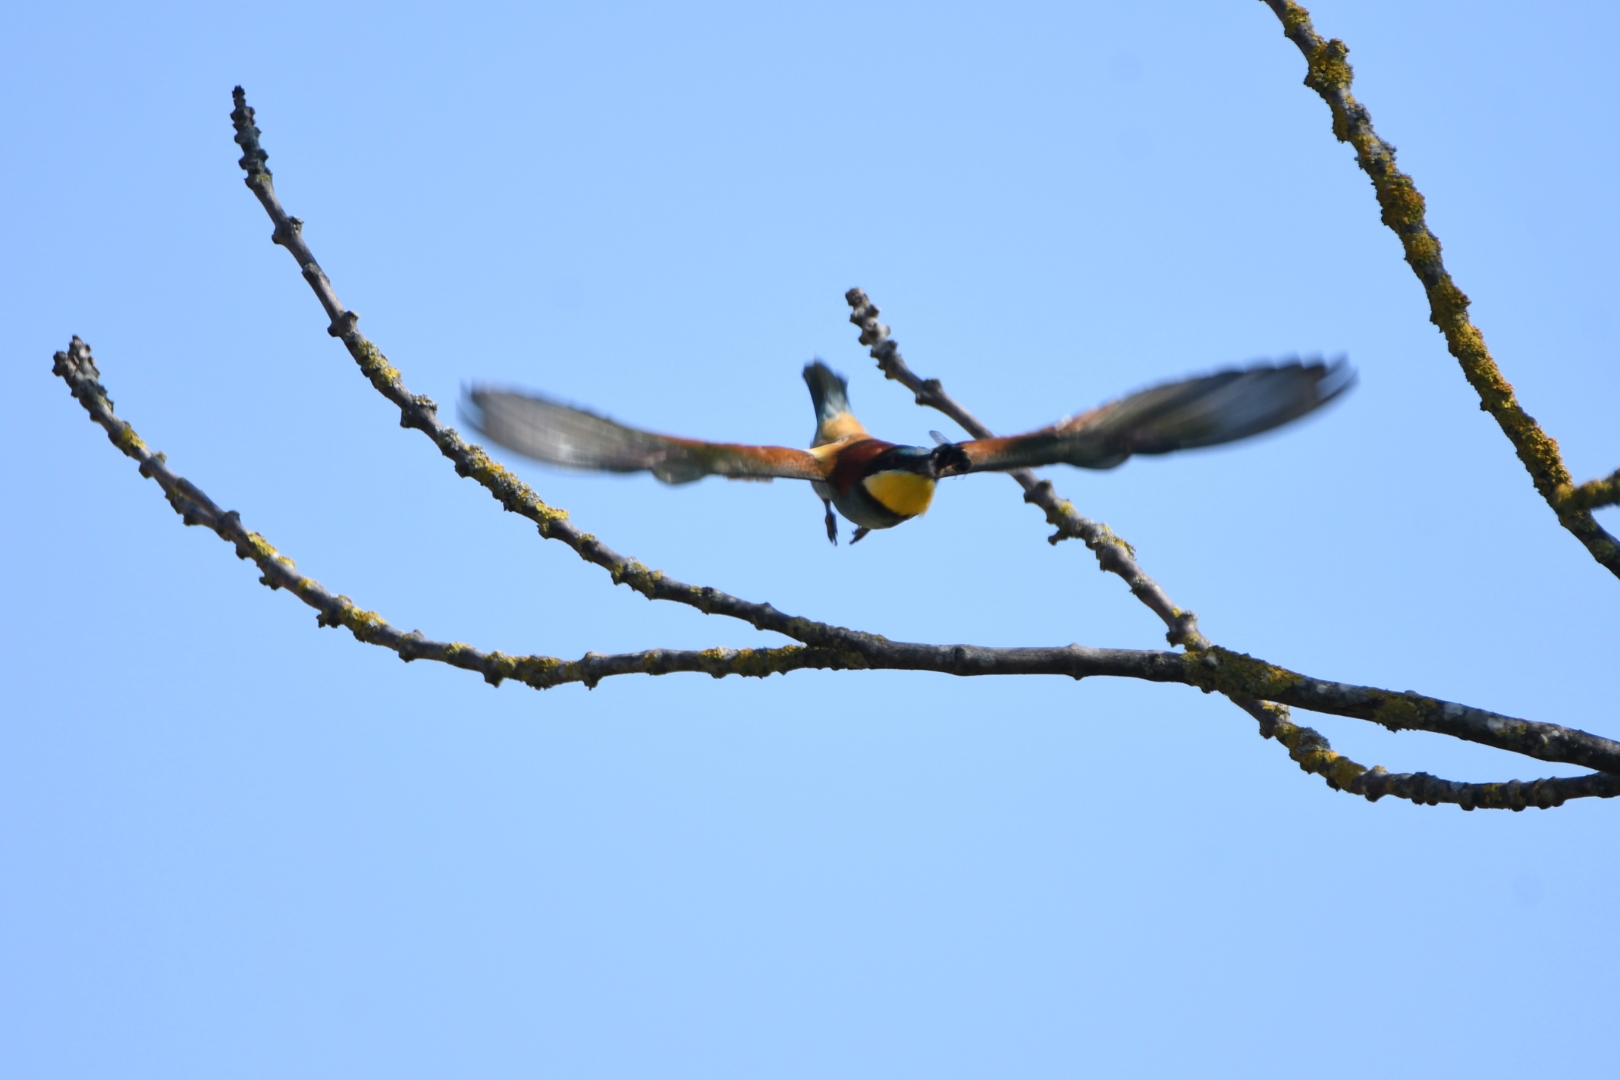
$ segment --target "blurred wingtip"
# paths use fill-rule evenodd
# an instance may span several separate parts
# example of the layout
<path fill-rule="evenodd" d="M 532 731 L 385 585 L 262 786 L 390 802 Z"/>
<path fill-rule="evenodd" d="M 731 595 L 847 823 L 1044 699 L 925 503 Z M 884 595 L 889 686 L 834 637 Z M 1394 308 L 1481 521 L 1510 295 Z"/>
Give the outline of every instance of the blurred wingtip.
<path fill-rule="evenodd" d="M 460 394 L 457 401 L 457 416 L 460 421 L 479 434 L 483 434 L 483 412 L 480 398 L 484 392 L 484 384 L 463 382 L 460 387 Z"/>
<path fill-rule="evenodd" d="M 1324 405 L 1338 398 L 1353 388 L 1359 380 L 1359 374 L 1356 368 L 1350 364 L 1346 355 L 1342 354 L 1328 362 L 1316 357 L 1313 366 L 1322 367 L 1323 372 L 1316 384 L 1317 395 L 1320 404 Z"/>
<path fill-rule="evenodd" d="M 1359 378 L 1359 374 L 1356 368 L 1350 364 L 1347 356 L 1341 355 L 1331 362 L 1329 369 L 1331 375 L 1337 380 L 1334 392 L 1338 393 L 1352 388 Z"/>

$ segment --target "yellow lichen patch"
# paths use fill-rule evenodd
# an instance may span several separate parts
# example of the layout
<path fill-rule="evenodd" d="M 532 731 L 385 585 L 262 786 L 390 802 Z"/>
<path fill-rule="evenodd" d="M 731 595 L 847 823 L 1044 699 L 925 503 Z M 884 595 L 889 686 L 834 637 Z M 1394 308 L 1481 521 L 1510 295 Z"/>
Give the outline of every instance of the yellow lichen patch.
<path fill-rule="evenodd" d="M 1511 395 L 1511 386 L 1496 367 L 1483 340 L 1482 334 L 1469 322 L 1464 321 L 1453 325 L 1449 332 L 1452 349 L 1460 361 L 1473 366 L 1478 374 L 1488 379 L 1495 388 Z M 1457 315 L 1469 304 L 1468 298 L 1457 290 L 1454 302 L 1457 306 Z M 1448 279 L 1446 285 L 1455 290 Z"/>
<path fill-rule="evenodd" d="M 125 424 L 117 434 L 108 436 L 114 445 L 132 458 L 148 451 L 146 445 L 136 433 L 131 425 Z"/>
<path fill-rule="evenodd" d="M 246 543 L 250 547 L 255 558 L 266 560 L 275 560 L 280 557 L 278 551 L 264 539 L 262 535 L 255 532 L 248 532 L 246 538 Z M 292 565 L 289 559 L 286 565 Z"/>
<path fill-rule="evenodd" d="M 786 646 L 777 648 L 741 650 L 731 663 L 731 670 L 739 675 L 750 677 L 765 677 L 774 673 L 783 673 L 787 662 L 802 652 L 804 646 Z"/>
<path fill-rule="evenodd" d="M 1328 769 L 1322 774 L 1340 789 L 1348 789 L 1351 783 L 1368 770 L 1351 760 L 1333 752 L 1333 760 Z"/>
<path fill-rule="evenodd" d="M 387 627 L 387 622 L 375 612 L 361 609 L 351 603 L 345 603 L 340 612 L 340 616 L 344 624 L 359 636 L 363 632 L 369 632 L 370 630 Z"/>
<path fill-rule="evenodd" d="M 1320 91 L 1347 89 L 1351 84 L 1353 75 L 1351 67 L 1345 59 L 1349 50 L 1343 41 L 1335 39 L 1326 42 L 1314 49 L 1308 59 L 1309 70 L 1305 81 L 1307 86 Z"/>
<path fill-rule="evenodd" d="M 1249 699 L 1276 700 L 1278 696 L 1302 681 L 1304 676 L 1246 655 L 1212 646 L 1204 649 L 1190 649 L 1183 654 L 1185 669 L 1192 684 L 1206 691 L 1217 691 Z"/>
<path fill-rule="evenodd" d="M 1324 777 L 1329 786 L 1342 791 L 1365 770 L 1332 750 L 1314 750 L 1303 756 L 1300 762 L 1301 767 L 1304 771 Z"/>
<path fill-rule="evenodd" d="M 1289 721 L 1278 721 L 1272 734 L 1275 739 L 1291 751 L 1297 748 L 1302 729 L 1297 725 Z"/>
<path fill-rule="evenodd" d="M 792 665 L 792 660 L 804 651 L 804 645 L 790 645 L 776 648 L 760 649 L 744 649 L 712 648 L 699 653 L 706 663 L 705 670 L 715 678 L 723 678 L 728 675 L 763 678 L 775 673 L 785 673 Z"/>
<path fill-rule="evenodd" d="M 1383 211 L 1383 222 L 1391 228 L 1414 225 L 1422 221 L 1426 206 L 1425 201 L 1409 177 L 1398 173 L 1393 178 L 1378 186 L 1378 198 Z"/>
<path fill-rule="evenodd" d="M 1446 276 L 1429 291 L 1431 307 L 1431 321 L 1449 335 L 1456 334 L 1460 340 L 1451 341 L 1453 354 L 1464 360 L 1461 352 L 1468 351 L 1472 344 L 1477 351 L 1483 351 L 1483 344 L 1476 329 L 1470 336 L 1455 324 L 1464 318 L 1470 299 Z"/>
<path fill-rule="evenodd" d="M 638 560 L 630 559 L 618 566 L 610 569 L 610 574 L 615 584 L 627 584 L 636 591 L 644 593 L 650 591 L 657 578 L 656 573 L 650 570 Z"/>
<path fill-rule="evenodd" d="M 1046 521 L 1053 526 L 1067 528 L 1070 524 L 1070 520 L 1075 514 L 1072 503 L 1067 500 L 1059 500 L 1055 502 L 1051 508 L 1046 511 Z"/>
<path fill-rule="evenodd" d="M 1136 553 L 1133 545 L 1113 531 L 1108 525 L 1101 525 L 1098 540 L 1098 544 L 1116 544 L 1134 558 Z"/>
<path fill-rule="evenodd" d="M 557 672 L 565 663 L 557 658 L 539 655 L 530 655 L 511 659 L 511 663 L 505 670 L 510 672 L 510 676 L 527 685 L 542 689 L 555 685 Z"/>
<path fill-rule="evenodd" d="M 1370 719 L 1392 730 L 1408 730 L 1417 728 L 1422 721 L 1423 711 L 1417 704 L 1402 695 L 1381 691 L 1374 691 L 1373 696 L 1376 706 Z"/>
<path fill-rule="evenodd" d="M 1427 264 L 1438 259 L 1440 255 L 1440 245 L 1436 238 L 1424 229 L 1410 234 L 1404 238 L 1408 260 L 1414 265 Z"/>
<path fill-rule="evenodd" d="M 390 364 L 387 359 L 375 345 L 363 337 L 354 348 L 358 354 L 355 358 L 363 373 L 380 389 L 384 389 L 386 384 L 398 383 L 400 376 L 399 371 Z"/>
<path fill-rule="evenodd" d="M 867 477 L 864 482 L 865 490 L 882 505 L 894 513 L 906 517 L 918 516 L 926 512 L 930 505 L 936 485 L 933 479 L 915 473 L 898 471 L 885 471 Z"/>

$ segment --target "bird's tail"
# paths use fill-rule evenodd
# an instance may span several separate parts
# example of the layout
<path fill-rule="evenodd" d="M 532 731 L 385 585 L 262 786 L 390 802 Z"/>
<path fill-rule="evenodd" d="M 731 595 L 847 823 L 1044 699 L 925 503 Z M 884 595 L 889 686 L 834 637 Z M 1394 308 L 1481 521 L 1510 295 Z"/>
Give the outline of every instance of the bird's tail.
<path fill-rule="evenodd" d="M 803 375 L 810 392 L 817 417 L 816 445 L 836 440 L 850 434 L 864 434 L 864 430 L 851 413 L 847 395 L 847 381 L 819 360 L 806 365 Z"/>
<path fill-rule="evenodd" d="M 805 366 L 803 374 L 813 400 L 818 422 L 825 422 L 850 411 L 847 396 L 847 382 L 843 377 L 835 373 L 822 362 L 817 360 Z"/>

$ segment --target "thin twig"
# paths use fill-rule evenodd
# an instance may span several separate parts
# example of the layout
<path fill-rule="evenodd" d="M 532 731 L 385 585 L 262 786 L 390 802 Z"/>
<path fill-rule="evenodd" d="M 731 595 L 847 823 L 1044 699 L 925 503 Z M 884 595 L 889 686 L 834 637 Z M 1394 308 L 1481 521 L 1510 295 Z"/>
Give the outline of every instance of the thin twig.
<path fill-rule="evenodd" d="M 1519 404 L 1513 389 L 1493 359 L 1479 330 L 1467 316 L 1468 298 L 1453 281 L 1441 260 L 1441 244 L 1425 221 L 1425 201 L 1410 177 L 1395 166 L 1395 148 L 1378 137 L 1373 128 L 1368 110 L 1351 95 L 1352 69 L 1346 59 L 1350 48 L 1340 39 L 1323 40 L 1313 27 L 1306 9 L 1292 0 L 1263 0 L 1282 22 L 1285 34 L 1307 59 L 1306 86 L 1317 91 L 1330 108 L 1335 137 L 1354 146 L 1358 164 L 1372 181 L 1385 223 L 1401 240 L 1407 261 L 1426 290 L 1432 321 L 1444 333 L 1448 346 L 1480 400 L 1508 438 L 1540 494 L 1557 515 L 1562 526 L 1580 540 L 1597 562 L 1620 577 L 1620 543 L 1591 517 L 1590 504 L 1571 496 L 1576 489 L 1556 443 Z"/>

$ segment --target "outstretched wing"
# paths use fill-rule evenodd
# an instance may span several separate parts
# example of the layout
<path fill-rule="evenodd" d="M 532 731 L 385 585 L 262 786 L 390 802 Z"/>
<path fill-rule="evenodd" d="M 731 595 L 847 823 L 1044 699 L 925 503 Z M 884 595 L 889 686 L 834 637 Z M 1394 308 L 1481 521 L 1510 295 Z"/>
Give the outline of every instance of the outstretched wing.
<path fill-rule="evenodd" d="M 1011 437 L 982 439 L 937 448 L 940 475 L 1036 467 L 1060 463 L 1095 469 L 1113 468 L 1134 454 L 1155 454 L 1220 444 L 1259 434 L 1306 415 L 1344 392 L 1354 381 L 1354 371 L 1342 361 L 1332 363 L 1291 361 L 1222 372 L 1150 388 L 1037 431 Z"/>
<path fill-rule="evenodd" d="M 485 386 L 474 386 L 465 393 L 462 410 L 476 429 L 496 443 L 536 460 L 574 469 L 620 472 L 650 471 L 664 483 L 682 484 L 713 474 L 736 479 L 769 480 L 776 477 L 813 480 L 826 478 L 821 461 L 808 451 L 784 447 L 712 443 L 665 436 L 635 429 L 598 415 L 531 394 Z"/>

